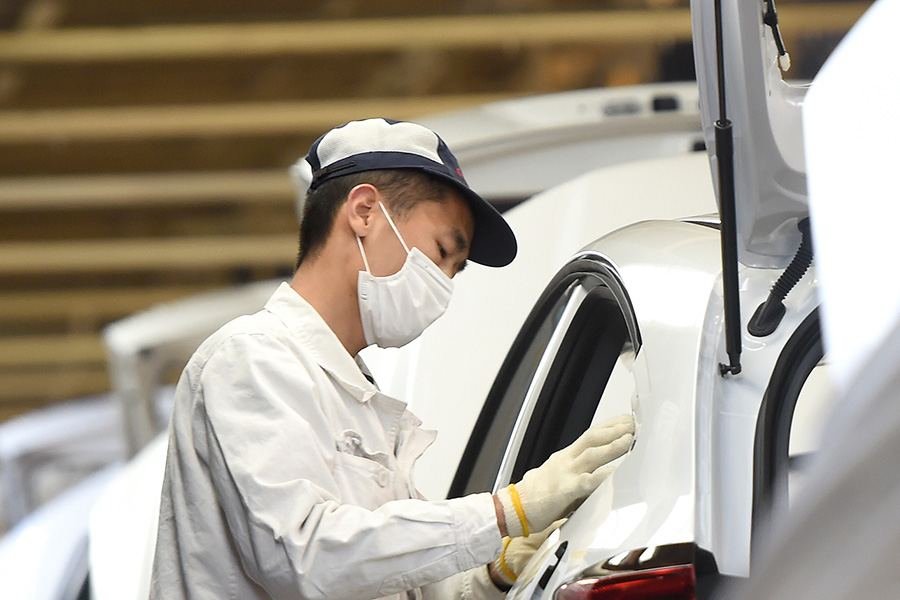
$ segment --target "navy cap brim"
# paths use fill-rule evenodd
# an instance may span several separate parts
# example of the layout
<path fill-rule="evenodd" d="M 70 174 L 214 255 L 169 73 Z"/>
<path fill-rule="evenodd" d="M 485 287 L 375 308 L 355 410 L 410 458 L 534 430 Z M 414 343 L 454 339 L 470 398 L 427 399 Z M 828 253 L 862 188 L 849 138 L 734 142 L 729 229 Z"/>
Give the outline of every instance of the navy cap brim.
<path fill-rule="evenodd" d="M 455 179 L 426 168 L 424 170 L 452 184 L 466 201 L 473 215 L 474 230 L 468 258 L 473 262 L 487 266 L 500 267 L 510 264 L 514 259 L 517 253 L 517 241 L 514 233 L 505 219 L 494 206 L 472 190 L 459 184 Z"/>

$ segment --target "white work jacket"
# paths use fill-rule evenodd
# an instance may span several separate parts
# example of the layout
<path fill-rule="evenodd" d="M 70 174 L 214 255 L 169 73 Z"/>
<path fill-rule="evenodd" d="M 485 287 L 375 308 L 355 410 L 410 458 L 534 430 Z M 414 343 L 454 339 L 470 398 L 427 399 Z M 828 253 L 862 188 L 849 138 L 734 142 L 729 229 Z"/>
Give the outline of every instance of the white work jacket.
<path fill-rule="evenodd" d="M 420 421 L 400 402 L 381 393 L 314 309 L 288 285 L 283 283 L 261 312 L 233 320 L 204 342 L 186 366 L 176 390 L 150 595 L 159 600 L 195 599 L 286 599 L 311 598 L 360 600 L 374 598 L 502 596 L 486 582 L 484 566 L 498 556 L 502 546 L 491 495 L 481 494 L 441 502 L 424 502 L 413 487 L 412 465 L 433 440 L 435 433 L 420 428 Z"/>

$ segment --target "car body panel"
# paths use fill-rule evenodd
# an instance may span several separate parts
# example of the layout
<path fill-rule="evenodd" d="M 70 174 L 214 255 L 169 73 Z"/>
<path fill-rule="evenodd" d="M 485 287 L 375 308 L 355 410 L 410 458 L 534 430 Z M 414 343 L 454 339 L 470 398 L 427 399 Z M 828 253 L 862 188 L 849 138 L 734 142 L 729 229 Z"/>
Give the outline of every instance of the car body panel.
<path fill-rule="evenodd" d="M 739 377 L 721 378 L 718 366 L 726 358 L 723 337 L 720 250 L 718 232 L 706 226 L 678 221 L 652 221 L 629 226 L 608 235 L 585 248 L 613 264 L 623 281 L 640 328 L 642 344 L 633 368 L 638 393 L 632 400 L 637 425 L 635 446 L 614 472 L 543 547 L 508 597 L 531 598 L 547 566 L 557 564 L 546 586 L 547 594 L 592 566 L 636 549 L 690 542 L 713 554 L 720 574 L 742 576 L 749 574 L 753 520 L 755 438 L 760 407 L 777 360 L 791 335 L 818 305 L 814 269 L 806 274 L 786 301 L 787 311 L 781 327 L 766 339 L 752 338 L 744 328 L 745 370 Z M 743 268 L 740 274 L 745 314 L 765 299 L 780 270 Z M 564 542 L 567 549 L 560 560 L 555 553 Z M 610 410 L 598 408 L 607 417 Z"/>
<path fill-rule="evenodd" d="M 91 508 L 108 484 L 114 480 L 122 467 L 122 463 L 114 463 L 90 475 L 24 518 L 0 540 L 0 598 L 36 600 L 76 600 L 84 584 L 88 571 L 88 515 Z"/>
<path fill-rule="evenodd" d="M 483 196 L 492 200 L 523 199 L 596 169 L 628 162 L 656 158 L 689 152 L 700 140 L 698 90 L 695 82 L 678 82 L 577 90 L 490 103 L 472 108 L 424 118 L 420 121 L 440 134 L 457 156 L 470 185 Z"/>
<path fill-rule="evenodd" d="M 110 482 L 91 509 L 90 516 L 90 536 L 91 594 L 93 599 L 144 599 L 149 596 L 152 562 L 155 551 L 159 510 L 159 499 L 163 484 L 169 435 L 164 431 L 146 445 L 122 470 L 118 477 Z"/>
<path fill-rule="evenodd" d="M 897 73 L 900 62 L 896 25 L 899 19 L 897 3 L 880 1 L 874 4 L 844 40 L 817 75 L 810 90 L 809 102 L 804 105 L 804 133 L 808 151 L 813 235 L 820 260 L 824 307 L 825 338 L 834 359 L 835 382 L 843 389 L 868 368 L 869 361 L 891 329 L 888 325 L 900 319 L 900 286 L 896 277 L 885 273 L 885 260 L 892 258 L 897 224 L 900 220 L 900 203 L 895 181 L 897 165 L 896 135 L 897 127 L 896 99 L 900 94 L 900 79 L 883 73 Z"/>
<path fill-rule="evenodd" d="M 120 404 L 110 395 L 101 395 L 61 403 L 25 414 L 0 424 L 0 531 L 4 531 L 46 502 L 87 476 L 105 466 L 125 459 L 127 455 L 125 441 L 121 432 L 122 417 Z"/>
<path fill-rule="evenodd" d="M 895 109 L 900 79 L 884 74 L 900 72 L 899 2 L 880 0 L 872 5 L 816 76 L 804 110 L 813 230 L 819 266 L 823 305 L 823 331 L 833 376 L 840 396 L 827 425 L 829 443 L 810 465 L 809 481 L 794 505 L 777 516 L 767 551 L 754 560 L 755 573 L 747 584 L 727 591 L 729 599 L 808 600 L 835 600 L 849 598 L 894 598 L 900 589 L 900 522 L 897 518 L 898 495 L 897 458 L 900 454 L 900 368 L 900 287 L 895 276 L 885 276 L 884 269 L 893 265 L 898 216 L 895 139 L 900 131 L 900 117 Z"/>
<path fill-rule="evenodd" d="M 717 367 L 725 358 L 721 294 L 715 296 L 704 324 L 704 337 L 709 341 L 701 351 L 707 357 L 698 373 L 697 406 L 701 407 L 698 416 L 703 431 L 709 431 L 708 439 L 699 440 L 704 446 L 700 464 L 700 499 L 710 501 L 699 505 L 697 539 L 701 545 L 714 553 L 721 573 L 745 577 L 749 572 L 753 523 L 754 469 L 755 438 L 761 405 L 781 351 L 797 328 L 819 304 L 815 268 L 810 269 L 785 300 L 786 314 L 777 330 L 765 338 L 756 338 L 748 333 L 746 325 L 755 308 L 766 299 L 768 292 L 781 274 L 781 270 L 744 268 L 739 273 L 742 296 L 742 374 L 732 378 L 721 377 Z"/>
<path fill-rule="evenodd" d="M 806 86 L 785 82 L 779 67 L 776 45 L 771 31 L 762 21 L 763 1 L 722 0 L 725 87 L 727 118 L 733 123 L 736 215 L 739 238 L 738 257 L 746 265 L 774 268 L 787 266 L 800 242 L 795 222 L 809 214 L 804 161 L 801 112 Z M 704 135 L 709 153 L 713 179 L 718 180 L 718 159 L 715 154 L 715 122 L 720 119 L 719 92 L 716 65 L 715 3 L 707 0 L 691 0 L 694 51 Z"/>

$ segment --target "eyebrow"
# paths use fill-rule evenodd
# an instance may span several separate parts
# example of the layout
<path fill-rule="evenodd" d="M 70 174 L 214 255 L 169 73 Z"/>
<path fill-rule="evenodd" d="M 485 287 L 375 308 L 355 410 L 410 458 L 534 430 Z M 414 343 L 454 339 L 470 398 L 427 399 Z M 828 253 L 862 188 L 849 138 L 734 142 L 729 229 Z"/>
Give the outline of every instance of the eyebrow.
<path fill-rule="evenodd" d="M 454 230 L 457 251 L 461 253 L 466 251 L 469 247 L 468 241 L 459 229 Z M 459 265 L 456 272 L 459 273 L 463 271 L 466 267 L 468 263 L 468 260 L 464 260 Z"/>
<path fill-rule="evenodd" d="M 455 237 L 455 241 L 457 245 L 457 252 L 462 252 L 468 250 L 469 245 L 467 240 L 459 229 L 454 230 Z"/>

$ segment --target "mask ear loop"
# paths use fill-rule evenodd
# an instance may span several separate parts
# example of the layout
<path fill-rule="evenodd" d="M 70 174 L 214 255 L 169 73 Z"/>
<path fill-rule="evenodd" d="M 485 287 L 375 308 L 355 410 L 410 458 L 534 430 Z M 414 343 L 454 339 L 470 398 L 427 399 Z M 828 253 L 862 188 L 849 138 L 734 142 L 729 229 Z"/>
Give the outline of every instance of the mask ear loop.
<path fill-rule="evenodd" d="M 362 245 L 360 237 L 357 234 L 356 238 L 361 254 L 364 265 L 367 273 L 371 274 L 367 260 L 367 258 Z"/>
<path fill-rule="evenodd" d="M 408 254 L 410 251 L 408 247 L 399 232 L 392 219 L 384 206 L 382 202 L 379 201 L 379 205 L 386 217 L 388 222 L 400 241 L 404 249 Z"/>

